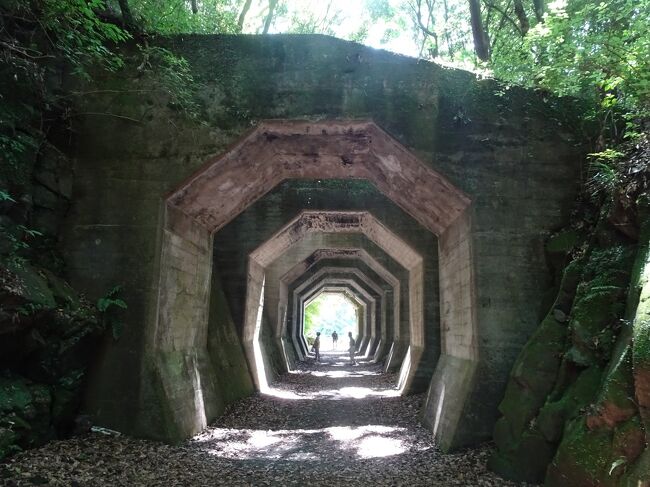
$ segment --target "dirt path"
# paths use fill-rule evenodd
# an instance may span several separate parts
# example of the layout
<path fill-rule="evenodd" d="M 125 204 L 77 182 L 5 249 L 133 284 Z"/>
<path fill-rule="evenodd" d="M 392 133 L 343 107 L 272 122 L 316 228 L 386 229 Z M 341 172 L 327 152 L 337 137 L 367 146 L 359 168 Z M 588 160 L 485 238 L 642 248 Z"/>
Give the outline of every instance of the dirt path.
<path fill-rule="evenodd" d="M 436 449 L 429 432 L 420 425 L 417 418 L 423 396 L 399 397 L 395 389 L 395 377 L 381 373 L 381 367 L 361 362 L 358 366 L 349 366 L 343 353 L 324 352 L 321 364 L 305 363 L 297 373 L 289 374 L 272 387 L 271 395 L 257 395 L 239 402 L 213 425 L 187 443 L 177 446 L 98 434 L 53 443 L 17 456 L 0 468 L 0 482 L 4 485 L 55 485 L 78 486 L 104 485 L 125 486 L 266 486 L 508 486 L 521 485 L 505 481 L 486 471 L 487 447 L 452 455 L 443 455 Z"/>

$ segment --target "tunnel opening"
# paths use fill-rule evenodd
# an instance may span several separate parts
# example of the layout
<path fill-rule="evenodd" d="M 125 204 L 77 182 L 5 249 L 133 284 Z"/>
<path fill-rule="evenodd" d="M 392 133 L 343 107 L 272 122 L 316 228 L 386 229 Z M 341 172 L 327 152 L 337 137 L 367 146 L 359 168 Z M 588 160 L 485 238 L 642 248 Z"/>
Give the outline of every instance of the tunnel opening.
<path fill-rule="evenodd" d="M 355 336 L 359 335 L 360 317 L 361 312 L 360 305 L 350 295 L 343 291 L 322 291 L 315 297 L 304 303 L 303 313 L 302 331 L 308 344 L 312 347 L 317 333 L 321 334 L 321 346 L 323 350 L 338 350 L 340 338 L 342 344 L 350 331 Z"/>

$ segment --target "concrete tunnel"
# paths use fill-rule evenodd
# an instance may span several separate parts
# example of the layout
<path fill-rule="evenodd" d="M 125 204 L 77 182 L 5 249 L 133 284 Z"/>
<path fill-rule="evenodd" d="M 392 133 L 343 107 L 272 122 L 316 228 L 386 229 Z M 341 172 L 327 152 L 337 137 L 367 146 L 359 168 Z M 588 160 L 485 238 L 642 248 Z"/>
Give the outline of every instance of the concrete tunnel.
<path fill-rule="evenodd" d="M 262 102 L 252 96 L 255 86 L 242 86 L 238 105 L 266 107 L 252 124 L 215 123 L 223 132 L 182 129 L 164 136 L 168 127 L 123 128 L 119 120 L 82 120 L 79 124 L 77 199 L 67 225 L 65 245 L 73 284 L 100 293 L 106 283 L 123 279 L 132 299 L 124 339 L 107 347 L 91 377 L 85 407 L 102 425 L 139 436 L 174 441 L 192 436 L 221 414 L 227 405 L 271 383 L 307 354 L 301 324 L 304 303 L 322 290 L 335 289 L 355 296 L 365 310 L 358 351 L 399 375 L 401 393 L 428 392 L 421 416 L 444 451 L 489 439 L 512 361 L 537 323 L 540 282 L 547 278 L 541 245 L 543 234 L 561 222 L 574 195 L 575 148 L 558 137 L 552 124 L 529 114 L 527 105 L 513 95 L 510 114 L 499 118 L 479 111 L 493 94 L 491 86 L 465 74 L 433 68 L 437 85 L 417 86 L 419 66 L 393 57 L 381 61 L 398 67 L 382 86 L 422 98 L 422 106 L 436 106 L 434 113 L 409 109 L 409 120 L 383 105 L 348 105 L 322 111 L 304 100 L 284 112 L 277 96 Z M 94 199 L 110 210 L 112 201 L 137 201 L 135 215 L 94 211 Z M 463 102 L 475 121 L 466 127 L 454 126 L 454 107 Z M 498 151 L 486 142 L 506 125 L 511 136 Z M 142 176 L 137 171 L 156 175 L 145 191 L 142 184 L 125 185 L 120 182 Z M 534 142 L 520 122 L 527 117 L 540 126 Z M 517 189 L 535 180 L 535 191 L 522 200 Z M 369 85 L 375 86 L 374 78 L 360 72 L 348 75 Z M 87 271 L 100 249 L 106 266 Z M 108 143 L 109 134 L 124 134 L 125 144 Z M 293 49 L 290 38 L 263 40 Z M 369 92 L 349 92 L 350 100 L 365 100 Z M 348 90 L 348 85 L 331 81 L 332 90 Z M 159 151 L 153 140 L 166 142 L 171 148 Z M 283 69 L 292 69 L 293 58 L 286 58 Z M 225 81 L 207 80 L 216 89 Z"/>

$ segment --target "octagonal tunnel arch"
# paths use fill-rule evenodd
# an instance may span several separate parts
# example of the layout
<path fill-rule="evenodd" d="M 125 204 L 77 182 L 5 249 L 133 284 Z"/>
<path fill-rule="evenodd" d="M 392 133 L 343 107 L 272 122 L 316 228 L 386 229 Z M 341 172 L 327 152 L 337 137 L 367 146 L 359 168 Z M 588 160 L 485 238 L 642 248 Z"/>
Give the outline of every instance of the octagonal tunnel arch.
<path fill-rule="evenodd" d="M 331 277 L 322 280 L 321 282 L 311 285 L 309 290 L 305 290 L 305 294 L 298 297 L 299 306 L 304 308 L 320 294 L 326 289 L 345 289 L 359 300 L 364 303 L 364 309 L 369 310 L 368 319 L 364 322 L 366 327 L 359 327 L 359 330 L 355 332 L 354 336 L 357 341 L 356 352 L 358 356 L 364 359 L 369 358 L 369 348 L 370 342 L 366 341 L 367 345 L 364 352 L 363 341 L 365 336 L 376 333 L 376 329 L 381 326 L 380 322 L 382 318 L 380 311 L 377 311 L 377 305 L 376 298 L 368 298 L 363 291 L 359 291 L 357 282 L 352 279 L 347 279 L 340 277 Z"/>
<path fill-rule="evenodd" d="M 244 347 L 253 370 L 256 384 L 261 390 L 267 390 L 268 384 L 263 352 L 260 346 L 260 334 L 263 317 L 264 285 L 266 277 L 266 268 L 309 233 L 357 233 L 364 234 L 407 270 L 409 275 L 409 288 L 410 338 L 409 342 L 405 344 L 402 336 L 398 336 L 393 345 L 394 350 L 403 351 L 406 358 L 400 375 L 404 377 L 401 389 L 408 392 L 416 375 L 425 344 L 425 333 L 423 317 L 423 261 L 421 256 L 405 242 L 389 230 L 368 212 L 359 212 L 305 211 L 286 225 L 272 237 L 250 254 L 248 268 L 248 280 L 243 335 Z"/>
<path fill-rule="evenodd" d="M 289 288 L 305 274 L 320 262 L 337 260 L 346 265 L 365 266 L 378 277 L 372 281 L 378 280 L 384 283 L 384 293 L 387 297 L 385 306 L 386 314 L 385 326 L 376 332 L 376 340 L 373 358 L 375 362 L 383 358 L 386 353 L 386 344 L 389 340 L 389 333 L 391 344 L 393 338 L 392 334 L 395 328 L 400 326 L 401 289 L 400 281 L 364 249 L 352 248 L 330 248 L 326 249 L 318 249 L 287 271 L 280 279 L 280 285 L 278 303 L 277 323 L 283 323 L 279 334 L 285 333 L 289 335 L 295 347 L 301 343 L 301 339 L 296 332 L 300 330 L 300 326 L 296 324 L 295 306 L 290 306 L 289 299 L 290 293 Z M 293 364 L 290 357 L 288 361 L 288 368 L 292 368 Z M 288 325 L 289 330 L 285 331 Z"/>
<path fill-rule="evenodd" d="M 395 332 L 399 333 L 399 328 L 401 324 L 401 288 L 400 280 L 364 249 L 356 248 L 328 248 L 326 249 L 318 249 L 286 272 L 280 279 L 280 285 L 278 303 L 278 320 L 276 326 L 282 341 L 283 326 L 295 323 L 294 318 L 288 311 L 295 308 L 289 305 L 289 286 L 321 261 L 336 259 L 342 262 L 354 263 L 358 262 L 366 266 L 385 282 L 389 289 L 388 293 L 392 294 L 392 303 L 389 299 L 386 306 L 390 318 L 386 321 L 390 326 L 381 329 L 373 357 L 373 361 L 378 361 L 386 355 L 389 342 L 393 342 Z M 295 329 L 287 331 L 293 340 Z M 288 360 L 288 368 L 292 368 L 291 358 Z M 390 361 L 386 361 L 386 371 L 390 366 Z"/>
<path fill-rule="evenodd" d="M 472 378 L 477 364 L 476 321 L 472 254 L 469 236 L 470 224 L 469 199 L 441 176 L 420 161 L 372 122 L 263 122 L 229 152 L 210 162 L 169 196 L 165 202 L 161 230 L 157 305 L 149 320 L 144 343 L 143 381 L 158 384 L 163 393 L 159 398 L 143 397 L 142 409 L 161 409 L 171 427 L 161 434 L 171 439 L 188 436 L 205 426 L 206 418 L 204 389 L 209 388 L 211 376 L 206 336 L 213 234 L 254 201 L 285 179 L 359 178 L 369 180 L 384 194 L 439 237 L 442 355 L 454 360 L 440 360 L 428 400 L 441 406 L 434 430 L 439 438 L 448 438 L 442 443 L 451 446 L 462 414 L 466 414 L 465 402 L 473 388 Z M 454 396 L 454 407 L 446 407 L 443 396 Z M 244 344 L 252 342 L 249 326 L 244 332 Z M 411 339 L 418 343 L 422 340 L 416 327 Z M 263 279 L 255 284 L 257 295 L 264 284 Z M 254 263 L 250 267 L 257 276 L 260 270 Z M 260 316 L 247 306 L 247 313 Z"/>
<path fill-rule="evenodd" d="M 363 330 L 367 329 L 374 325 L 376 320 L 380 316 L 377 310 L 376 298 L 372 296 L 360 286 L 359 282 L 349 278 L 342 278 L 340 275 L 336 277 L 329 275 L 325 276 L 320 276 L 320 280 L 314 283 L 307 289 L 303 289 L 302 293 L 296 297 L 296 308 L 303 307 L 312 300 L 325 289 L 335 289 L 345 290 L 347 294 L 353 296 L 361 308 L 362 312 L 358 330 L 354 332 L 358 334 L 363 334 Z M 284 354 L 288 355 L 293 351 L 299 360 L 304 360 L 308 353 L 306 342 L 300 329 L 292 329 L 291 340 L 285 337 L 282 342 Z M 302 326 L 303 315 L 300 311 L 300 317 L 295 323 L 295 327 Z M 287 342 L 289 347 L 284 346 Z"/>
<path fill-rule="evenodd" d="M 287 293 L 287 279 L 291 280 L 289 274 L 294 271 L 302 279 L 305 273 L 314 271 L 325 265 L 338 266 L 353 265 L 363 269 L 365 273 L 371 275 L 375 281 L 384 285 L 393 290 L 392 285 L 386 282 L 367 263 L 360 260 L 329 258 L 316 259 L 315 252 L 320 248 L 329 248 L 342 251 L 354 247 L 362 249 L 376 265 L 382 266 L 384 270 L 391 273 L 400 284 L 398 301 L 400 305 L 399 321 L 400 327 L 396 331 L 404 344 L 409 342 L 409 316 L 408 303 L 409 299 L 408 270 L 362 233 L 308 233 L 266 269 L 267 281 L 271 283 L 276 282 L 276 286 L 269 285 L 265 287 L 266 318 L 276 332 L 282 332 L 281 323 L 285 313 L 290 325 L 294 315 L 292 307 L 286 308 L 285 304 L 293 294 Z M 429 369 L 428 379 L 419 380 L 418 390 L 425 390 L 438 357 L 440 328 L 437 303 L 428 303 L 424 308 L 424 317 L 431 332 L 427 334 L 427 353 L 425 359 Z M 416 250 L 425 260 L 425 287 L 422 292 L 426 291 L 437 296 L 437 260 L 432 260 L 430 253 L 422 252 L 427 248 L 420 245 Z M 401 363 L 396 358 L 390 371 L 394 372 Z M 388 349 L 393 342 L 391 335 L 384 348 Z M 275 310 L 277 306 L 278 310 L 277 316 Z M 306 267 L 308 271 L 302 272 Z"/>
<path fill-rule="evenodd" d="M 303 360 L 307 355 L 306 340 L 302 333 L 302 329 L 304 322 L 304 307 L 321 292 L 325 287 L 332 288 L 337 286 L 342 289 L 346 289 L 349 294 L 353 295 L 362 307 L 362 318 L 359 329 L 354 331 L 358 335 L 363 335 L 367 329 L 375 326 L 377 320 L 381 316 L 377 309 L 376 296 L 371 296 L 368 291 L 362 288 L 362 283 L 353 276 L 339 274 L 335 276 L 329 274 L 319 276 L 317 282 L 311 282 L 309 287 L 294 295 L 292 300 L 297 317 L 286 329 L 287 334 L 283 336 L 280 344 L 288 366 L 292 365 L 290 361 Z"/>
<path fill-rule="evenodd" d="M 382 288 L 359 269 L 351 267 L 324 267 L 294 288 L 292 296 L 294 314 L 291 326 L 286 326 L 286 332 L 293 338 L 292 343 L 296 346 L 302 339 L 301 335 L 303 331 L 305 306 L 319 293 L 323 285 L 331 286 L 335 284 L 347 285 L 351 292 L 368 303 L 365 325 L 358 330 L 357 335 L 360 341 L 358 345 L 359 353 L 366 355 L 371 348 L 373 356 L 377 343 L 377 338 L 381 330 L 385 330 L 387 325 L 387 316 L 385 294 Z M 301 352 L 297 347 L 296 350 L 297 354 Z"/>
<path fill-rule="evenodd" d="M 346 337 L 348 332 L 352 332 L 354 336 L 358 335 L 368 318 L 367 312 L 369 304 L 356 291 L 349 283 L 341 282 L 335 282 L 331 283 L 326 278 L 309 292 L 309 296 L 305 296 L 301 299 L 306 313 L 307 308 L 320 299 L 327 300 L 329 296 L 337 296 L 341 299 L 349 303 L 345 305 L 354 308 L 355 320 L 353 326 L 347 326 L 345 330 L 339 328 L 337 332 L 340 337 Z M 311 331 L 321 331 L 321 344 L 324 349 L 327 349 L 326 342 L 328 338 L 331 338 L 331 334 L 324 333 L 322 326 L 316 327 Z M 307 339 L 306 332 L 303 328 L 303 336 Z M 315 355 L 312 351 L 308 351 L 309 356 Z"/>
<path fill-rule="evenodd" d="M 367 325 L 368 316 L 367 312 L 369 305 L 350 282 L 345 282 L 345 280 L 337 280 L 334 282 L 324 279 L 305 296 L 300 297 L 302 309 L 305 317 L 307 308 L 321 297 L 331 294 L 341 295 L 346 299 L 354 304 L 357 315 L 356 323 L 353 329 L 341 330 L 339 336 L 343 337 L 347 336 L 347 332 L 352 332 L 354 336 L 358 336 L 362 333 L 362 329 Z M 301 333 L 305 333 L 304 328 L 305 324 L 303 319 L 302 325 L 303 329 Z"/>

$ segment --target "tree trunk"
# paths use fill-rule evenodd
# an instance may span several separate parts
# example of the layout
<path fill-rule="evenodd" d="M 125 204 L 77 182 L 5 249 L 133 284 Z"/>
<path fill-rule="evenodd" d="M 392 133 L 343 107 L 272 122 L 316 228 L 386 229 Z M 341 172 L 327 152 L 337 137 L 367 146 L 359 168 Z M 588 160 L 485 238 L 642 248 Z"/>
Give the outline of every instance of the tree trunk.
<path fill-rule="evenodd" d="M 127 0 L 119 0 L 119 4 L 121 11 L 123 24 L 128 28 L 135 28 L 135 23 Z"/>
<path fill-rule="evenodd" d="M 544 0 L 533 0 L 534 9 L 536 18 L 538 22 L 543 22 L 544 4 Z"/>
<path fill-rule="evenodd" d="M 484 28 L 481 13 L 480 0 L 469 0 L 470 13 L 472 30 L 475 49 L 475 53 L 480 60 L 485 61 L 489 60 L 490 56 L 489 47 L 489 40 L 486 32 Z"/>
<path fill-rule="evenodd" d="M 197 14 L 198 13 L 198 9 L 197 0 L 191 0 L 191 9 L 193 14 Z"/>
<path fill-rule="evenodd" d="M 526 14 L 521 0 L 514 0 L 514 10 L 520 25 L 520 31 L 522 36 L 525 36 L 528 31 L 530 27 L 528 19 Z"/>
<path fill-rule="evenodd" d="M 243 29 L 243 27 L 245 20 L 245 18 L 251 6 L 252 2 L 252 0 L 246 0 L 238 19 L 238 25 L 240 33 Z"/>
<path fill-rule="evenodd" d="M 268 14 L 265 20 L 262 34 L 267 34 L 273 19 L 274 12 L 275 8 L 277 5 L 279 0 L 269 0 L 269 9 Z"/>

